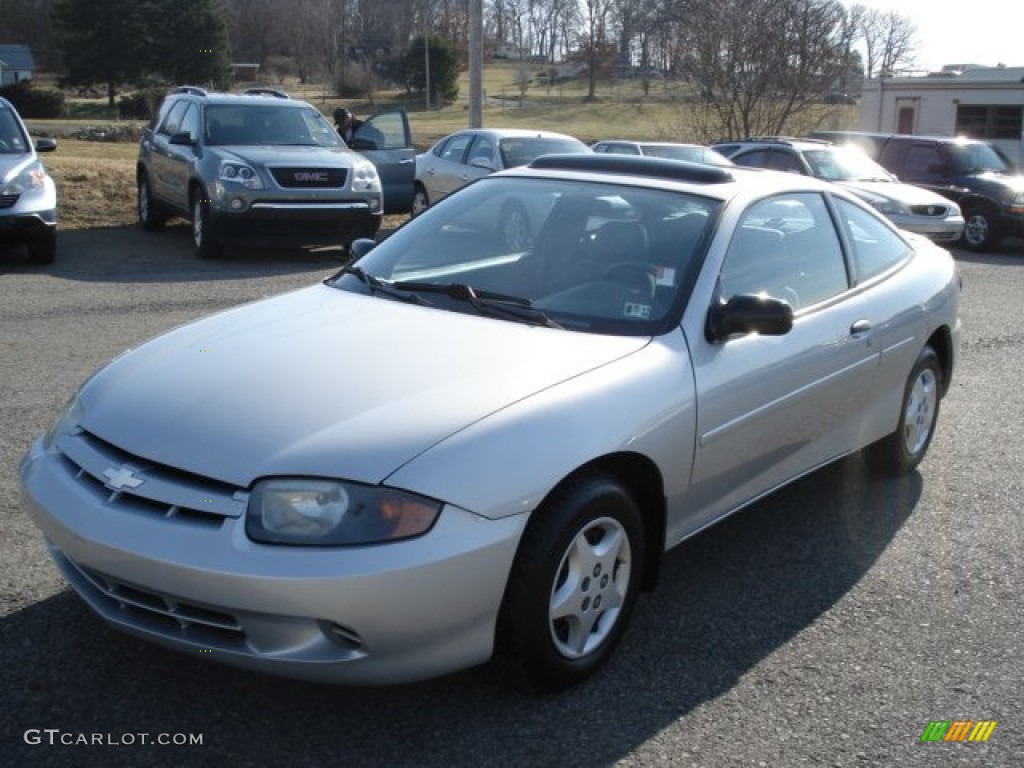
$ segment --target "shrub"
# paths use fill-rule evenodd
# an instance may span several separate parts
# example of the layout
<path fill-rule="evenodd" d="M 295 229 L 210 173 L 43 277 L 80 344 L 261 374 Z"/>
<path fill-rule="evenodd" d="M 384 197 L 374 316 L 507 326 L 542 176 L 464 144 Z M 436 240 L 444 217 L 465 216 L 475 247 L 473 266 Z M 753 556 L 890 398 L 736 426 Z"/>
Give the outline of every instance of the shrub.
<path fill-rule="evenodd" d="M 59 117 L 63 114 L 65 101 L 63 92 L 49 89 L 35 88 L 29 80 L 20 82 L 0 88 L 0 95 L 10 101 L 21 116 L 27 119 L 50 119 Z"/>

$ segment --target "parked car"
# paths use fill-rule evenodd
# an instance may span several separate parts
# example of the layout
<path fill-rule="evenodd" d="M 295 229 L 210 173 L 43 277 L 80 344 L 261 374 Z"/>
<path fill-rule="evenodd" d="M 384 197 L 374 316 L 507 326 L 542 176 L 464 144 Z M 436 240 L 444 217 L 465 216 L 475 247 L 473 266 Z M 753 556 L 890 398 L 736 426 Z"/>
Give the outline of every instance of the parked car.
<path fill-rule="evenodd" d="M 173 89 L 141 138 L 136 171 L 139 224 L 146 230 L 160 230 L 169 216 L 180 215 L 191 219 L 194 249 L 199 258 L 217 258 L 226 243 L 346 244 L 355 238 L 373 236 L 380 226 L 389 188 L 382 188 L 381 175 L 391 178 L 388 163 L 399 164 L 400 144 L 411 144 L 405 112 L 384 113 L 367 120 L 359 131 L 375 137 L 364 145 L 378 147 L 380 174 L 372 161 L 347 146 L 317 108 L 272 89 L 257 89 L 241 94 L 212 93 L 189 85 Z M 412 150 L 407 150 L 405 166 L 395 172 L 412 177 Z M 395 194 L 411 198 L 411 177 Z"/>
<path fill-rule="evenodd" d="M 626 140 L 602 140 L 592 145 L 593 151 L 600 153 L 649 156 L 715 165 L 729 166 L 734 164 L 727 158 L 712 148 L 703 145 L 686 143 L 636 141 Z"/>
<path fill-rule="evenodd" d="M 181 326 L 117 358 L 87 381 L 19 465 L 26 512 L 44 532 L 53 559 L 75 591 L 105 620 L 129 633 L 202 658 L 300 678 L 359 684 L 411 681 L 473 666 L 497 655 L 517 677 L 544 690 L 570 686 L 596 672 L 622 637 L 640 590 L 655 587 L 662 553 L 780 486 L 858 451 L 872 470 L 893 476 L 913 471 L 926 455 L 957 360 L 959 280 L 951 255 L 924 238 L 900 231 L 849 190 L 807 177 L 645 158 L 582 154 L 540 157 L 529 166 L 490 175 L 427 210 L 383 241 L 355 242 L 356 261 L 326 281 Z M 496 214 L 509 198 L 546 200 L 547 215 L 530 250 L 509 249 Z"/>
<path fill-rule="evenodd" d="M 954 243 L 960 238 L 964 228 L 964 219 L 957 204 L 935 192 L 900 182 L 897 178 L 856 148 L 833 146 L 827 140 L 775 138 L 770 137 L 720 143 L 714 146 L 736 164 L 805 174 L 845 186 L 888 217 L 900 228 L 926 236 L 939 243 Z"/>
<path fill-rule="evenodd" d="M 8 100 L 0 97 L 0 244 L 26 245 L 32 262 L 39 264 L 53 263 L 56 254 L 57 198 L 55 185 L 36 153 L 54 151 L 58 145 L 54 139 L 44 138 L 33 140 L 15 108 Z"/>
<path fill-rule="evenodd" d="M 412 212 L 414 216 L 458 189 L 475 180 L 499 170 L 526 165 L 540 155 L 554 153 L 580 153 L 592 151 L 584 143 L 570 136 L 554 132 L 523 129 L 469 129 L 450 134 L 437 142 L 427 151 L 416 156 L 414 203 Z"/>
<path fill-rule="evenodd" d="M 929 189 L 956 202 L 962 209 L 965 221 L 961 244 L 972 250 L 983 251 L 993 249 L 1004 236 L 1024 236 L 1024 175 L 992 144 L 976 139 L 851 132 L 818 132 L 821 137 L 844 143 L 853 143 L 866 148 L 881 165 L 905 182 Z"/>

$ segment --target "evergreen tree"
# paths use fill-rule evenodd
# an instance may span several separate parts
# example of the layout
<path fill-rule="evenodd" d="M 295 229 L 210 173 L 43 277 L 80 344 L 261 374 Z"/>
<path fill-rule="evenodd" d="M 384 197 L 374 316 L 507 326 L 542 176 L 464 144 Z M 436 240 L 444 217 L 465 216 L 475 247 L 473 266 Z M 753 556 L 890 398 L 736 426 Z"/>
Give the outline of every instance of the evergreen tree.
<path fill-rule="evenodd" d="M 217 88 L 226 88 L 231 82 L 231 55 L 226 11 L 222 0 L 161 0 L 155 41 L 148 62 L 150 71 L 176 84 L 212 85 Z"/>
<path fill-rule="evenodd" d="M 455 101 L 458 96 L 459 59 L 455 46 L 450 40 L 436 36 L 429 36 L 429 66 L 430 104 L 437 106 Z M 409 88 L 420 93 L 425 91 L 427 78 L 424 45 L 424 39 L 420 37 L 413 40 L 411 47 L 405 58 L 406 81 Z"/>

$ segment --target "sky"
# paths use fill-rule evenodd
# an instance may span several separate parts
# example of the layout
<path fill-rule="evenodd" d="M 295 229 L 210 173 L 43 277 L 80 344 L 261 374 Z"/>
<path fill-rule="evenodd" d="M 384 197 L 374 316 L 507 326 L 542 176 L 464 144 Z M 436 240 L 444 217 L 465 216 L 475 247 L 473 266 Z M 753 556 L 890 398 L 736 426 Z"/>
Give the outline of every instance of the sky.
<path fill-rule="evenodd" d="M 974 63 L 992 66 L 1002 63 L 1008 66 L 1024 66 L 1024 24 L 1024 4 L 1017 0 L 843 0 L 847 6 L 857 3 L 886 10 L 891 9 L 912 21 L 916 28 L 918 68 L 936 71 L 946 64 Z"/>

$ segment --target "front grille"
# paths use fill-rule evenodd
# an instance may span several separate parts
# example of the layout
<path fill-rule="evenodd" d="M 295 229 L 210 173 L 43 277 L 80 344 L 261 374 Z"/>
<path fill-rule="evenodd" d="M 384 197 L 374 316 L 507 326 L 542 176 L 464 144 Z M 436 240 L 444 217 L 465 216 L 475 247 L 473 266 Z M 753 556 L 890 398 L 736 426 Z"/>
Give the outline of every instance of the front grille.
<path fill-rule="evenodd" d="M 58 444 L 66 469 L 82 489 L 106 509 L 160 518 L 174 523 L 219 528 L 227 518 L 239 518 L 244 512 L 248 496 L 246 491 L 226 483 L 153 462 L 126 452 L 86 431 L 80 430 L 61 438 Z"/>
<path fill-rule="evenodd" d="M 105 616 L 113 620 L 166 636 L 176 636 L 196 643 L 237 650 L 246 648 L 245 633 L 238 619 L 230 614 L 132 585 L 80 565 L 63 555 L 65 573 L 84 597 Z"/>
<path fill-rule="evenodd" d="M 345 186 L 347 178 L 347 170 L 340 168 L 281 167 L 274 167 L 269 169 L 279 185 L 286 188 L 341 188 Z"/>
<path fill-rule="evenodd" d="M 947 205 L 939 204 L 929 204 L 927 205 L 914 205 L 910 206 L 910 210 L 917 215 L 937 217 L 944 217 L 948 214 L 949 208 Z"/>
<path fill-rule="evenodd" d="M 14 206 L 20 198 L 20 194 L 10 194 L 8 195 L 0 195 L 0 209 L 6 209 Z"/>

